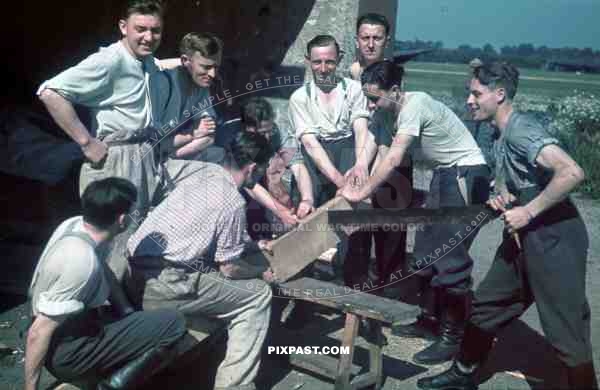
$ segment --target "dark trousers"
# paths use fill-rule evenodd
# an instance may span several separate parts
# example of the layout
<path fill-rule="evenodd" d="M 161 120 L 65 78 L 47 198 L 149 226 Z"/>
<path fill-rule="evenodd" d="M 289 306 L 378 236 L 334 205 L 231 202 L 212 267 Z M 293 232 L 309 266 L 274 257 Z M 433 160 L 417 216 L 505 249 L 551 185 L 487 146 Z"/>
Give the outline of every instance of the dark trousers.
<path fill-rule="evenodd" d="M 544 333 L 557 352 L 558 356 L 567 366 L 572 367 L 592 360 L 592 349 L 590 339 L 590 310 L 585 292 L 588 238 L 585 226 L 573 204 L 569 201 L 564 201 L 537 218 L 527 227 L 520 232 L 523 250 L 520 254 L 513 239 L 507 234 L 497 251 L 493 264 L 475 293 L 470 322 L 477 327 L 490 333 L 494 333 L 509 324 L 527 310 L 532 303 L 536 303 Z"/>
<path fill-rule="evenodd" d="M 371 237 L 370 233 L 366 231 L 358 231 L 350 235 L 348 242 L 348 250 L 344 262 L 343 270 L 345 283 L 350 286 L 362 283 L 365 279 L 367 274 L 369 257 L 370 257 Z M 322 146 L 332 163 L 342 175 L 354 166 L 356 160 L 355 143 L 354 136 L 334 141 L 321 141 Z M 319 207 L 328 201 L 334 198 L 338 189 L 336 185 L 324 176 L 308 154 L 304 146 L 302 146 L 302 151 L 306 167 L 312 181 L 315 207 Z"/>
<path fill-rule="evenodd" d="M 473 265 L 473 261 L 468 252 L 478 229 L 479 221 L 475 220 L 469 223 L 461 224 L 436 224 L 424 226 L 423 231 L 418 231 L 415 238 L 414 259 L 411 269 L 422 277 L 429 278 L 431 287 L 440 287 L 453 294 L 466 294 L 472 286 L 471 274 Z M 427 202 L 427 208 L 448 207 L 464 207 L 466 203 L 459 187 L 459 179 L 463 179 L 470 204 L 483 204 L 489 199 L 489 183 L 490 169 L 485 165 L 459 167 L 441 168 L 434 170 L 430 191 Z"/>
<path fill-rule="evenodd" d="M 354 136 L 334 141 L 321 141 L 321 145 L 327 154 L 330 160 L 339 172 L 343 175 L 354 166 L 356 161 L 355 144 Z M 337 186 L 324 176 L 308 154 L 304 146 L 300 147 L 304 158 L 304 162 L 312 182 L 315 208 L 319 207 L 331 199 L 335 197 L 337 190 Z"/>
<path fill-rule="evenodd" d="M 100 316 L 96 310 L 90 310 L 68 319 L 59 326 L 52 338 L 46 361 L 46 368 L 57 378 L 66 382 L 92 384 L 110 376 L 113 372 L 150 350 L 160 347 L 171 346 L 185 334 L 186 330 L 183 318 L 173 310 L 158 310 L 139 312 L 135 312 L 122 319 L 108 319 Z"/>
<path fill-rule="evenodd" d="M 355 238 L 359 243 L 348 249 L 363 248 L 365 253 L 350 253 L 346 259 L 345 270 L 345 277 L 347 284 L 360 284 L 365 282 L 369 267 L 369 262 L 364 260 L 370 257 L 371 240 L 375 240 L 375 258 L 377 270 L 378 287 L 382 287 L 391 282 L 390 276 L 404 267 L 406 258 L 406 229 L 401 226 L 397 229 L 386 230 L 379 228 L 373 232 L 361 232 L 354 234 Z M 375 193 L 371 199 L 374 209 L 399 210 L 409 207 L 412 199 L 412 165 L 397 168 L 390 177 Z M 380 295 L 384 290 L 380 289 L 371 292 Z M 368 283 L 369 287 L 374 285 Z"/>

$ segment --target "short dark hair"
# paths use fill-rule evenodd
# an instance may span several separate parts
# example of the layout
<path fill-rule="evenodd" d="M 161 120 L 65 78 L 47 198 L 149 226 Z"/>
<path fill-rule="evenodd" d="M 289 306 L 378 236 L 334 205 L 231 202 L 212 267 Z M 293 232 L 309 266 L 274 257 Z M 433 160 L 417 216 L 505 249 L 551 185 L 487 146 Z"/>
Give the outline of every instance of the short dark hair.
<path fill-rule="evenodd" d="M 194 32 L 190 32 L 183 37 L 180 43 L 179 50 L 182 55 L 184 54 L 190 57 L 196 52 L 199 52 L 203 57 L 212 58 L 222 55 L 223 45 L 222 40 L 212 33 L 204 32 L 198 33 Z"/>
<path fill-rule="evenodd" d="M 341 53 L 339 45 L 334 37 L 330 35 L 318 35 L 308 42 L 306 55 L 309 59 L 312 48 L 317 47 L 326 47 L 332 45 L 335 47 L 338 58 Z"/>
<path fill-rule="evenodd" d="M 383 90 L 390 90 L 394 85 L 401 86 L 404 73 L 404 69 L 402 66 L 386 60 L 374 63 L 365 68 L 361 76 L 361 84 L 374 84 Z"/>
<path fill-rule="evenodd" d="M 274 113 L 271 104 L 265 99 L 261 97 L 252 97 L 241 105 L 241 121 L 244 126 L 259 127 L 259 124 L 263 121 L 270 121 L 274 119 Z"/>
<path fill-rule="evenodd" d="M 367 13 L 360 16 L 357 21 L 356 28 L 357 35 L 361 26 L 361 25 L 365 24 L 380 25 L 384 27 L 386 36 L 389 35 L 390 25 L 386 17 L 380 14 L 374 13 Z"/>
<path fill-rule="evenodd" d="M 88 185 L 83 193 L 81 200 L 82 212 L 84 221 L 100 229 L 105 229 L 112 226 L 121 214 L 127 214 L 136 201 L 137 195 L 137 191 L 134 185 L 126 179 L 114 177 L 104 179 L 95 181 Z"/>
<path fill-rule="evenodd" d="M 257 165 L 266 166 L 270 159 L 274 154 L 271 144 L 267 138 L 260 134 L 241 131 L 236 136 L 235 140 L 228 146 L 228 151 L 231 158 L 230 165 L 235 163 L 240 169 L 252 162 L 256 163 Z"/>
<path fill-rule="evenodd" d="M 486 86 L 491 89 L 496 89 L 500 87 L 504 88 L 509 99 L 512 100 L 516 94 L 519 80 L 519 72 L 517 68 L 511 64 L 506 62 L 493 62 L 489 63 L 482 63 L 481 65 L 473 67 L 473 77 L 478 80 L 481 84 Z"/>
<path fill-rule="evenodd" d="M 127 20 L 130 16 L 134 14 L 149 15 L 158 15 L 161 19 L 164 17 L 165 9 L 162 1 L 156 0 L 130 0 L 124 8 L 121 14 L 121 19 Z"/>

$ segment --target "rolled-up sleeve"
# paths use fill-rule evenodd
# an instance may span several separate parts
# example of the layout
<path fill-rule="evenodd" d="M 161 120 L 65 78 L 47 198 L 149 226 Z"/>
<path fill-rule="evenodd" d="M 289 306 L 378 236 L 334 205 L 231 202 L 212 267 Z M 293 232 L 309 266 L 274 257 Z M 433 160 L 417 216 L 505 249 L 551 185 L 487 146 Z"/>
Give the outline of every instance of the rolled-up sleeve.
<path fill-rule="evenodd" d="M 280 151 L 286 156 L 284 160 L 288 161 L 287 166 L 290 167 L 296 164 L 303 163 L 303 157 L 296 139 L 290 132 L 280 128 L 277 128 L 278 133 L 279 131 L 281 142 L 281 146 Z"/>
<path fill-rule="evenodd" d="M 65 98 L 73 103 L 91 107 L 99 106 L 112 92 L 110 85 L 111 70 L 114 65 L 114 61 L 105 53 L 100 52 L 91 55 L 78 64 L 64 71 L 53 78 L 44 82 L 38 89 L 37 94 L 40 95 L 44 89 L 51 89 L 55 91 Z"/>
<path fill-rule="evenodd" d="M 49 275 L 55 275 L 55 279 L 45 291 L 41 291 L 38 298 L 36 310 L 48 316 L 57 316 L 75 314 L 85 309 L 85 303 L 91 292 L 99 290 L 102 280 L 100 280 L 101 274 L 95 267 L 96 262 L 91 254 L 84 248 L 78 248 L 77 243 L 73 239 L 67 249 L 61 251 L 60 247 L 56 248 L 56 253 L 65 253 L 60 258 L 60 263 L 56 261 L 46 267 L 43 271 Z M 68 270 L 63 269 L 68 263 Z M 65 243 L 70 239 L 64 239 Z"/>
<path fill-rule="evenodd" d="M 288 112 L 291 125 L 295 135 L 296 139 L 300 140 L 303 135 L 308 134 L 318 134 L 318 130 L 307 109 L 308 101 L 306 96 L 292 95 L 291 100 L 290 98 Z"/>
<path fill-rule="evenodd" d="M 508 138 L 507 141 L 511 148 L 517 151 L 517 153 L 525 157 L 528 163 L 535 167 L 537 167 L 536 159 L 542 149 L 548 145 L 560 145 L 558 139 L 552 136 L 540 125 L 534 123 L 530 123 L 517 129 L 517 131 L 513 131 Z"/>
<path fill-rule="evenodd" d="M 418 137 L 421 131 L 421 124 L 423 123 L 422 114 L 422 110 L 420 109 L 418 101 L 416 99 L 412 99 L 403 107 L 398 116 L 396 123 L 396 134 L 400 134 Z"/>
<path fill-rule="evenodd" d="M 370 115 L 367 106 L 367 100 L 365 95 L 360 87 L 356 88 L 353 88 L 350 98 L 351 98 L 351 110 L 350 123 L 353 124 L 355 120 L 360 118 L 364 118 L 368 119 Z"/>

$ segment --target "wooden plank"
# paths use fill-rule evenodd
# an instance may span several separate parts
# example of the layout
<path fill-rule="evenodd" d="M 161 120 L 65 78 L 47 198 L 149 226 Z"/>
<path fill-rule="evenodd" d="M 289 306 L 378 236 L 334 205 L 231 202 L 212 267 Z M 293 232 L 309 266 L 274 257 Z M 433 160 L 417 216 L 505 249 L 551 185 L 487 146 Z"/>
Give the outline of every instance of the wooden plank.
<path fill-rule="evenodd" d="M 343 311 L 357 314 L 361 316 L 389 323 L 414 318 L 419 314 L 420 310 L 417 306 L 411 305 L 398 301 L 354 290 L 349 287 L 305 277 L 283 283 L 279 283 L 275 288 L 275 292 L 280 295 L 313 302 Z"/>
<path fill-rule="evenodd" d="M 359 317 L 351 313 L 346 313 L 345 325 L 342 338 L 342 347 L 348 347 L 349 353 L 340 356 L 335 385 L 335 390 L 348 390 L 350 387 L 350 376 L 354 353 L 355 342 L 358 332 L 360 321 Z"/>
<path fill-rule="evenodd" d="M 368 372 L 356 377 L 351 381 L 350 385 L 352 389 L 360 389 L 368 386 L 372 386 L 376 384 L 376 377 L 373 373 L 369 372 Z M 380 387 L 375 387 L 376 390 L 380 389 L 378 388 Z"/>
<path fill-rule="evenodd" d="M 307 266 L 328 250 L 336 247 L 341 240 L 345 240 L 353 228 L 333 229 L 329 221 L 329 212 L 333 210 L 351 210 L 355 208 L 367 208 L 371 206 L 365 203 L 351 205 L 341 197 L 336 197 L 312 213 L 291 231 L 276 239 L 272 243 L 272 255 L 264 252 L 248 254 L 244 259 L 254 264 L 266 261 L 270 265 L 279 281 L 284 282 L 295 276 Z"/>
<path fill-rule="evenodd" d="M 375 339 L 369 343 L 369 372 L 373 375 L 374 382 L 373 382 L 375 390 L 379 390 L 382 386 L 383 376 L 383 336 L 380 322 L 376 322 L 371 325 L 373 327 L 373 331 L 375 335 Z M 352 384 L 356 388 L 364 387 L 354 383 L 354 380 Z"/>
<path fill-rule="evenodd" d="M 436 209 L 412 208 L 400 210 L 372 209 L 338 209 L 329 211 L 329 220 L 332 224 L 365 228 L 387 225 L 408 224 L 414 224 L 427 225 L 441 223 L 456 224 L 473 223 L 477 226 L 481 226 L 496 218 L 497 214 L 486 206 L 480 205 L 475 206 L 457 207 L 447 207 Z"/>
<path fill-rule="evenodd" d="M 316 373 L 322 376 L 335 380 L 337 373 L 339 363 L 339 359 L 328 355 L 302 354 L 292 354 L 290 357 L 290 364 L 305 370 Z M 351 375 L 358 375 L 361 370 L 360 366 L 351 363 L 350 371 Z"/>

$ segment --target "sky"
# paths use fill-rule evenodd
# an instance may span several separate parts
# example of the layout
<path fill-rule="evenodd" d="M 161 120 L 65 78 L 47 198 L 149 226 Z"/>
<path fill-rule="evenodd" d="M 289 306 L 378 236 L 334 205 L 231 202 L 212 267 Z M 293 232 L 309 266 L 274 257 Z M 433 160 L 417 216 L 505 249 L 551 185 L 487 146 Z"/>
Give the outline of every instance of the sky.
<path fill-rule="evenodd" d="M 592 48 L 600 51 L 600 0 L 398 0 L 398 11 L 396 29 L 396 40 L 412 40 L 416 38 L 427 41 L 442 41 L 445 48 L 454 48 L 461 44 L 468 44 L 472 46 L 480 47 L 487 43 L 491 44 L 497 49 L 505 45 L 517 45 L 521 43 L 530 43 L 536 46 Z"/>

